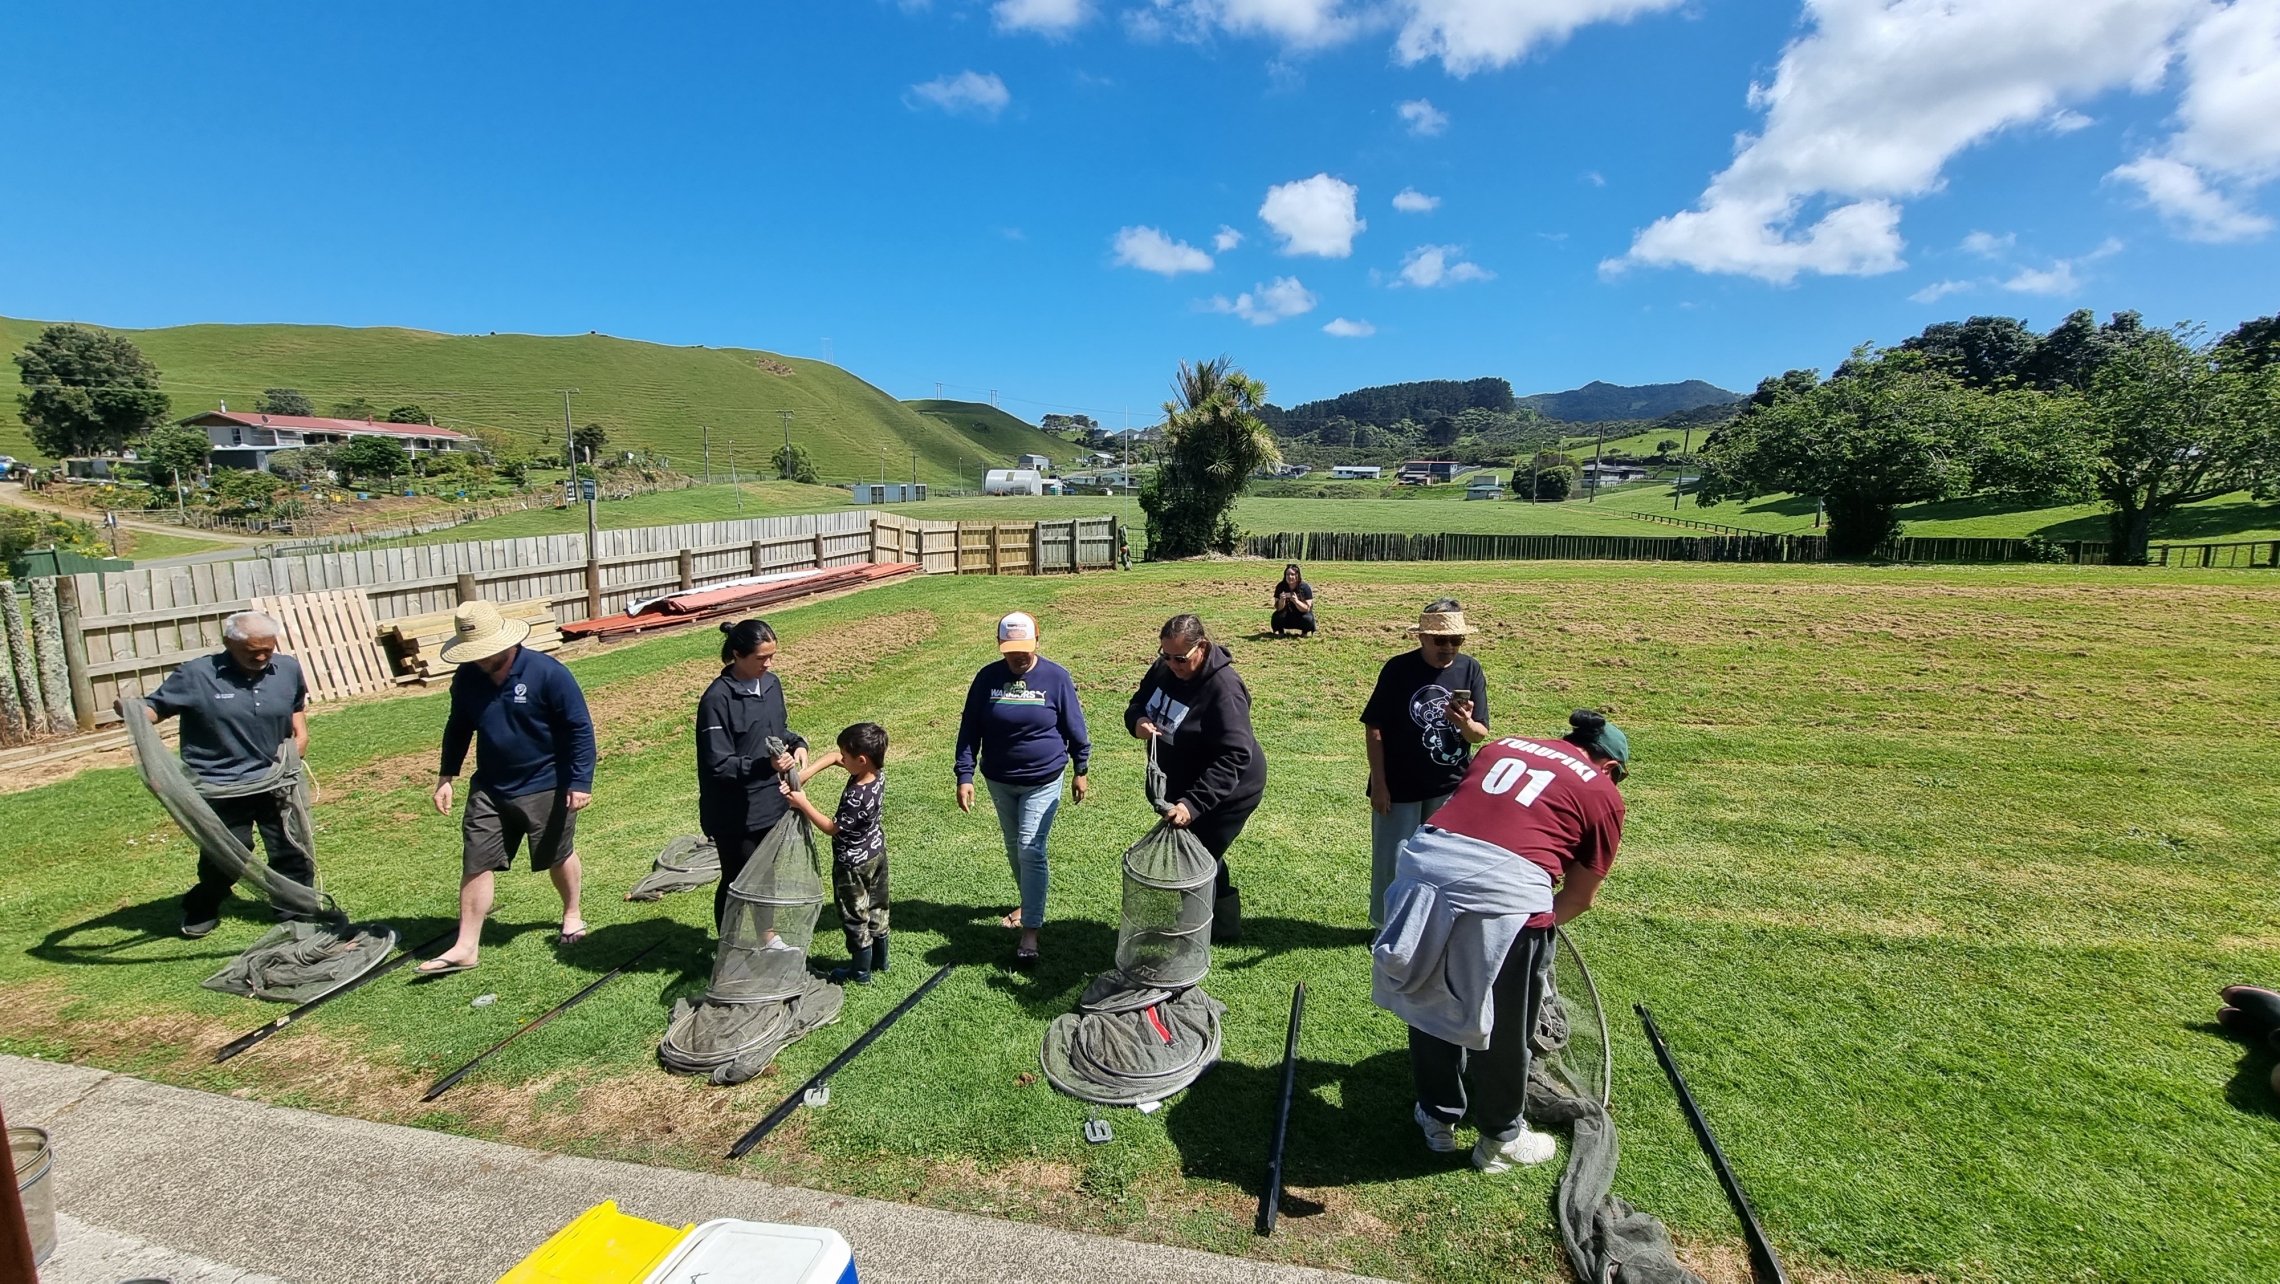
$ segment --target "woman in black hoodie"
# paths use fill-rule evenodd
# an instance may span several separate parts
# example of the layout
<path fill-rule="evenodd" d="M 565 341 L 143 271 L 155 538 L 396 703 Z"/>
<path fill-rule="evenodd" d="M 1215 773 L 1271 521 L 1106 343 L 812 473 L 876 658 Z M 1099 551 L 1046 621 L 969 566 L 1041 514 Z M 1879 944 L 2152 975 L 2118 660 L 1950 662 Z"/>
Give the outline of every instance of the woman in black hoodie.
<path fill-rule="evenodd" d="M 750 619 L 723 626 L 722 671 L 701 696 L 696 721 L 696 752 L 699 780 L 700 828 L 720 852 L 721 872 L 715 895 L 716 928 L 725 909 L 728 890 L 763 837 L 785 813 L 788 805 L 778 786 L 779 776 L 796 772 L 807 758 L 807 742 L 788 728 L 782 684 L 771 668 L 779 646 L 771 628 L 765 621 Z M 772 757 L 764 745 L 773 736 L 789 749 Z"/>
<path fill-rule="evenodd" d="M 1240 940 L 1240 893 L 1232 884 L 1224 855 L 1261 802 L 1266 778 L 1265 759 L 1251 727 L 1249 694 L 1225 649 L 1209 641 L 1197 616 L 1183 613 L 1167 621 L 1160 632 L 1159 655 L 1125 710 L 1125 725 L 1135 738 L 1157 738 L 1157 765 L 1165 772 L 1170 822 L 1189 829 L 1218 860 L 1213 936 L 1216 941 Z"/>

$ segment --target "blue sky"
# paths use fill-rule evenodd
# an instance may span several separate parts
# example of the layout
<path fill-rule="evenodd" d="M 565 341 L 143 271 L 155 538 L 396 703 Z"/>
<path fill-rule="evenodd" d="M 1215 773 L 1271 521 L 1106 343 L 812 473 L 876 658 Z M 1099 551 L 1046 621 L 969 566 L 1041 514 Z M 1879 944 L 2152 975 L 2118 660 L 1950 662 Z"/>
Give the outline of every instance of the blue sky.
<path fill-rule="evenodd" d="M 2279 309 L 2280 0 L 1363 0 L 839 0 L 749 5 L 30 6 L 0 10 L 0 69 L 10 82 L 11 183 L 0 203 L 0 313 L 140 327 L 203 321 L 282 321 L 474 331 L 584 332 L 832 356 L 897 396 L 1000 396 L 1026 418 L 1060 407 L 1147 419 L 1178 359 L 1229 353 L 1285 404 L 1399 379 L 1504 375 L 1522 392 L 1703 377 L 1740 390 L 1788 366 L 1831 366 L 1859 341 L 1894 342 L 1936 319 L 1999 311 L 2046 327 L 2077 306 L 2224 326 Z"/>

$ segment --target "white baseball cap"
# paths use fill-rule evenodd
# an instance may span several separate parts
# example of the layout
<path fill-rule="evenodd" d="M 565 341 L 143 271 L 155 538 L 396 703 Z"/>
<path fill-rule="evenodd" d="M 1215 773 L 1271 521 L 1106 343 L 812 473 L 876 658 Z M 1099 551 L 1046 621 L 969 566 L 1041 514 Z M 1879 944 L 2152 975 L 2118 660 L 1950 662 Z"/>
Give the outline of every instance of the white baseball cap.
<path fill-rule="evenodd" d="M 1038 631 L 1036 622 L 1032 616 L 1021 612 L 1006 614 L 998 623 L 997 632 L 1000 653 L 1021 652 L 1034 653 L 1038 648 Z"/>

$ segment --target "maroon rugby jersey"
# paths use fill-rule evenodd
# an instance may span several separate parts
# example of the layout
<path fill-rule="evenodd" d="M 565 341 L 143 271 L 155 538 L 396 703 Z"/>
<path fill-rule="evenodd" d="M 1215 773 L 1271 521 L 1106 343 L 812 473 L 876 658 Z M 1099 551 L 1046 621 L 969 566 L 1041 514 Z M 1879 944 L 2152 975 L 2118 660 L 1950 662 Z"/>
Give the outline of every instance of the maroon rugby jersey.
<path fill-rule="evenodd" d="M 1509 735 L 1480 745 L 1468 773 L 1451 798 L 1426 822 L 1431 826 L 1487 842 L 1534 862 L 1559 881 L 1572 866 L 1582 865 L 1605 877 L 1615 858 L 1625 812 L 1624 802 L 1612 779 L 1573 744 L 1563 740 L 1538 741 Z M 1548 913 L 1531 917 L 1528 927 L 1550 926 L 1554 918 Z"/>

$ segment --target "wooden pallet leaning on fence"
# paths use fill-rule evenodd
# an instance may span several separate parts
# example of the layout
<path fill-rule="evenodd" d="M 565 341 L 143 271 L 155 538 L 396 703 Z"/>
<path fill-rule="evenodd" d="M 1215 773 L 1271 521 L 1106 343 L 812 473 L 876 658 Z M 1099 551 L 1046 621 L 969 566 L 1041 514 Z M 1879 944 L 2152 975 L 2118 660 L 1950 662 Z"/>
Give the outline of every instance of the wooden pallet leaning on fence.
<path fill-rule="evenodd" d="M 300 661 L 312 701 L 325 701 L 392 689 L 393 682 L 385 658 L 375 643 L 371 604 L 366 594 L 358 590 L 327 590 L 296 594 L 252 597 L 251 606 L 276 620 L 281 632 L 280 649 Z"/>
<path fill-rule="evenodd" d="M 427 684 L 448 679 L 458 666 L 441 658 L 441 648 L 453 638 L 453 611 L 446 610 L 392 620 L 377 626 L 378 639 L 395 664 L 394 682 Z M 532 630 L 523 645 L 541 652 L 554 652 L 562 646 L 562 637 L 550 603 L 542 599 L 497 604 L 501 617 L 528 622 Z"/>

